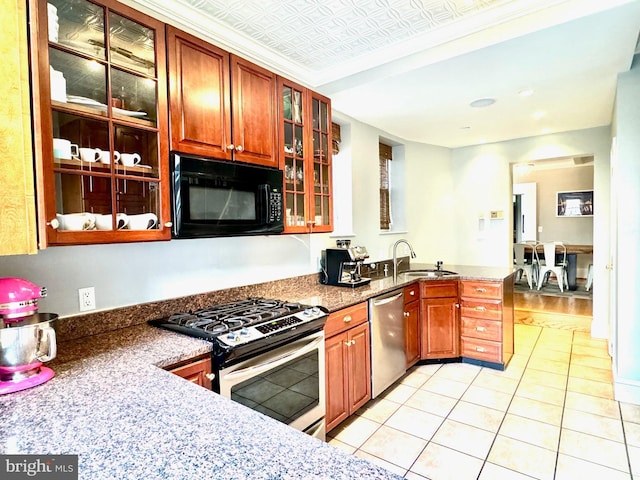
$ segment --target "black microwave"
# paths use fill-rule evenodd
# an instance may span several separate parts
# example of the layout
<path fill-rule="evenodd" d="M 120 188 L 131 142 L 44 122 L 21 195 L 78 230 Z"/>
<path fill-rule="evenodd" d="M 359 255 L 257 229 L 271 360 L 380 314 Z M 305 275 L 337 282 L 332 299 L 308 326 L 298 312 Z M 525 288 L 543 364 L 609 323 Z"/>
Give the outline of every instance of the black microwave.
<path fill-rule="evenodd" d="M 172 209 L 172 238 L 188 238 L 274 234 L 283 232 L 284 228 L 282 191 L 283 187 L 283 175 L 281 170 L 244 163 L 190 156 L 174 152 L 170 156 Z"/>

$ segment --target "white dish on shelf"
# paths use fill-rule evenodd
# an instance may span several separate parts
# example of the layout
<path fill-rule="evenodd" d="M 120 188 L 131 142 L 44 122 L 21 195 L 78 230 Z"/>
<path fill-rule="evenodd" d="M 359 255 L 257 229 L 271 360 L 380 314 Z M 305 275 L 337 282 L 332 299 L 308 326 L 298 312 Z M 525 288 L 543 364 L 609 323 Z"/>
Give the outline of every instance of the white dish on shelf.
<path fill-rule="evenodd" d="M 135 166 L 147 169 L 151 169 L 154 168 L 150 165 L 139 164 Z"/>
<path fill-rule="evenodd" d="M 67 102 L 74 103 L 105 108 L 108 106 L 93 99 L 85 97 L 67 94 Z"/>
<path fill-rule="evenodd" d="M 143 117 L 147 116 L 147 112 L 132 111 L 121 109 L 116 107 L 112 107 L 113 112 L 116 114 L 127 116 L 136 117 Z"/>

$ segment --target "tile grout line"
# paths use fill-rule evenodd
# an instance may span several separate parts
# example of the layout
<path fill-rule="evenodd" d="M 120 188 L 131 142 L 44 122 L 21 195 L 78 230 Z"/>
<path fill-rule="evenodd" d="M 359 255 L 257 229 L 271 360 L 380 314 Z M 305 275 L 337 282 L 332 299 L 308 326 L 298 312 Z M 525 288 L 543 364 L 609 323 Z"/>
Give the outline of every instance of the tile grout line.
<path fill-rule="evenodd" d="M 530 353 L 527 357 L 527 361 L 523 369 L 523 374 L 519 377 L 517 386 L 512 395 L 506 410 L 505 409 L 504 415 L 497 430 L 496 430 L 494 438 L 489 448 L 487 455 L 483 461 L 482 466 L 475 480 L 479 480 L 486 465 L 488 461 L 488 458 L 493 447 L 499 434 L 500 428 L 502 427 L 514 398 L 515 398 L 517 389 L 518 389 L 521 383 L 534 350 L 536 345 L 537 345 L 541 335 L 544 327 L 539 327 L 540 329 Z M 498 465 L 501 467 L 509 470 L 514 471 L 509 468 Z M 522 472 L 515 472 L 523 475 L 527 475 Z M 514 355 L 515 353 L 515 344 L 514 346 Z"/>
<path fill-rule="evenodd" d="M 634 475 L 633 472 L 630 455 L 629 454 L 629 447 L 627 442 L 625 424 L 621 404 L 618 400 L 617 402 L 620 415 L 622 431 L 625 448 L 629 470 L 630 480 L 633 480 Z"/>

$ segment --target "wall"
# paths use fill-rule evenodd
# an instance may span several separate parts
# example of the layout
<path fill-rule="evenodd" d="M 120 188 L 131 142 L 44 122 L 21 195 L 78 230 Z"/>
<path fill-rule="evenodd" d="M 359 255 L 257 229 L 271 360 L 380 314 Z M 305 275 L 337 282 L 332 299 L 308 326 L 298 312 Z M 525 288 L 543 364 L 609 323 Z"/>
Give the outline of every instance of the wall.
<path fill-rule="evenodd" d="M 414 262 L 433 263 L 438 260 L 453 264 L 456 260 L 452 246 L 455 242 L 454 229 L 450 220 L 453 207 L 452 176 L 450 162 L 450 150 L 446 148 L 409 142 L 389 135 L 370 126 L 345 116 L 340 120 L 350 124 L 350 148 L 353 166 L 353 231 L 357 237 L 352 241 L 366 246 L 373 261 L 391 258 L 393 245 L 398 239 L 405 238 L 410 241 L 417 256 Z M 393 162 L 404 162 L 404 183 L 392 183 L 392 189 L 397 188 L 405 191 L 397 197 L 392 193 L 392 200 L 404 196 L 406 231 L 392 232 L 381 232 L 379 228 L 379 157 L 378 144 L 381 137 L 405 148 L 403 158 L 394 158 Z M 398 248 L 398 255 L 409 254 L 406 246 L 402 245 Z M 400 165 L 394 164 L 394 170 Z"/>
<path fill-rule="evenodd" d="M 593 165 L 568 168 L 536 169 L 535 167 L 527 174 L 518 175 L 514 172 L 514 183 L 535 182 L 537 186 L 537 225 L 543 229 L 538 235 L 538 240 L 542 242 L 549 241 L 562 241 L 575 244 L 593 244 L 593 217 L 557 217 L 556 212 L 556 194 L 560 191 L 566 191 L 589 190 L 593 189 L 594 179 L 594 170 Z"/>
<path fill-rule="evenodd" d="M 640 298 L 637 293 L 640 289 L 640 215 L 637 210 L 640 203 L 640 125 L 640 69 L 636 68 L 618 76 L 615 121 L 616 128 L 617 154 L 612 165 L 615 188 L 613 195 L 617 211 L 613 218 L 614 223 L 615 241 L 614 249 L 618 257 L 612 259 L 613 266 L 611 273 L 614 277 L 614 299 L 616 310 L 614 320 L 613 357 L 614 387 L 616 399 L 640 405 L 640 354 L 638 350 L 640 343 Z"/>
<path fill-rule="evenodd" d="M 457 241 L 458 248 L 467 251 L 459 251 L 457 256 L 465 263 L 478 263 L 507 265 L 511 261 L 512 221 L 489 220 L 487 229 L 479 230 L 478 214 L 489 209 L 512 209 L 512 183 L 510 163 L 523 163 L 544 159 L 593 155 L 594 159 L 594 196 L 599 203 L 593 217 L 594 275 L 593 312 L 592 335 L 601 338 L 608 337 L 609 298 L 610 292 L 607 266 L 609 262 L 609 176 L 611 134 L 608 126 L 520 139 L 504 142 L 456 149 L 452 151 L 452 168 L 456 171 L 455 194 L 457 208 L 455 216 L 459 237 L 468 241 Z"/>

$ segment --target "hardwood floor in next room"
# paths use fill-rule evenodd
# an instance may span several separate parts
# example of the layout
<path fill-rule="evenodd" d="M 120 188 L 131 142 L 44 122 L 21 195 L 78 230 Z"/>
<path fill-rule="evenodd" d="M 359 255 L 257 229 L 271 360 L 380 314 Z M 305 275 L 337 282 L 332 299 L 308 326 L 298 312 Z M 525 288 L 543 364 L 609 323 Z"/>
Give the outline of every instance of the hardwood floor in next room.
<path fill-rule="evenodd" d="M 589 333 L 591 326 L 593 308 L 591 298 L 567 297 L 544 295 L 534 291 L 514 292 L 515 323 Z M 585 288 L 582 284 L 578 288 Z"/>

